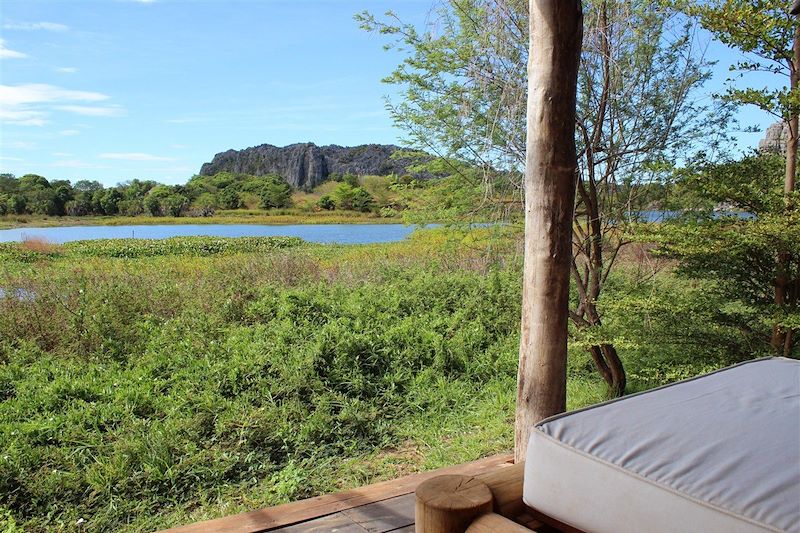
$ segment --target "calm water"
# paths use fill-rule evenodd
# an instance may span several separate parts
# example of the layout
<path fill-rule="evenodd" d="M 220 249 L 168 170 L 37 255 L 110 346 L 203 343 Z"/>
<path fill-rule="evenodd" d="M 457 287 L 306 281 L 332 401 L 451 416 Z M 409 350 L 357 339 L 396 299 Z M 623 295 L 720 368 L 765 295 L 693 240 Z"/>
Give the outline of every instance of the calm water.
<path fill-rule="evenodd" d="M 299 237 L 310 242 L 325 243 L 358 244 L 393 242 L 405 239 L 417 227 L 398 224 L 346 224 L 300 225 L 202 224 L 204 225 L 140 225 L 118 226 L 82 226 L 39 228 L 20 228 L 0 231 L 0 242 L 14 242 L 32 238 L 41 238 L 53 243 L 61 243 L 79 240 L 111 239 L 122 238 L 159 239 L 180 236 L 204 236 L 227 237 L 262 236 L 286 236 Z"/>
<path fill-rule="evenodd" d="M 41 238 L 53 243 L 61 243 L 80 240 L 123 238 L 160 239 L 181 236 L 204 236 L 227 237 L 262 236 L 288 236 L 299 237 L 309 242 L 324 243 L 359 244 L 394 242 L 403 240 L 419 226 L 398 224 L 332 224 L 272 225 L 236 224 L 201 224 L 199 225 L 137 225 L 115 226 L 81 226 L 38 228 L 27 227 L 0 231 L 0 242 L 16 242 L 31 238 Z M 641 211 L 638 216 L 644 221 L 657 222 L 677 217 L 682 213 L 676 211 Z M 714 216 L 733 215 L 748 218 L 753 215 L 742 213 L 718 213 Z M 426 227 L 436 227 L 438 224 L 431 224 Z"/>

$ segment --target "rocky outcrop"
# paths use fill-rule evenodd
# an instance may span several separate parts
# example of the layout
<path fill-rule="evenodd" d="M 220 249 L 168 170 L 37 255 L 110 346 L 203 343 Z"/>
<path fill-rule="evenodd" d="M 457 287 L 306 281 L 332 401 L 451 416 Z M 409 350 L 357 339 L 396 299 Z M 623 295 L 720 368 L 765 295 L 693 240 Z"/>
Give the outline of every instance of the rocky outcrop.
<path fill-rule="evenodd" d="M 788 124 L 782 121 L 771 124 L 765 132 L 765 136 L 759 142 L 758 149 L 762 152 L 778 153 L 783 154 L 786 150 L 786 144 L 788 137 Z"/>
<path fill-rule="evenodd" d="M 409 166 L 420 161 L 406 158 L 392 158 L 393 154 L 401 148 L 393 145 L 382 145 L 374 144 L 349 147 L 330 145 L 321 147 L 311 143 L 303 143 L 281 147 L 265 144 L 240 150 L 230 150 L 216 154 L 211 162 L 203 164 L 200 175 L 212 175 L 223 171 L 256 175 L 276 174 L 282 176 L 292 187 L 310 189 L 323 182 L 333 173 L 343 174 L 368 175 L 409 174 Z M 430 177 L 427 175 L 420 175 L 416 177 Z"/>

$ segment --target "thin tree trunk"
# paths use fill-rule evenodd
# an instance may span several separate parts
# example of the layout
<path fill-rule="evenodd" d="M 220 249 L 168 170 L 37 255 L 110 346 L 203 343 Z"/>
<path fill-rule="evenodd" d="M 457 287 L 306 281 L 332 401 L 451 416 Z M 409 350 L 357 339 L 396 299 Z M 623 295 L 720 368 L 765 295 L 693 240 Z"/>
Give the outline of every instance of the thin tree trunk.
<path fill-rule="evenodd" d="M 537 421 L 566 410 L 566 376 L 567 330 L 572 227 L 577 166 L 574 134 L 575 130 L 577 77 L 582 37 L 582 6 L 580 0 L 530 0 L 530 48 L 528 68 L 527 135 L 525 181 L 525 241 L 521 335 L 515 431 L 515 459 L 524 460 L 531 428 Z"/>
<path fill-rule="evenodd" d="M 795 189 L 798 142 L 798 115 L 794 112 L 790 117 L 788 123 L 788 134 L 785 152 L 786 156 L 784 190 L 787 208 L 790 208 L 791 196 Z M 778 308 L 784 307 L 789 304 L 789 297 L 791 282 L 789 275 L 791 258 L 785 252 L 778 256 L 778 273 L 774 286 L 775 303 Z M 789 357 L 792 347 L 792 332 L 775 325 L 773 328 L 772 345 L 776 352 L 781 353 L 785 356 Z M 790 89 L 796 92 L 800 78 L 800 24 L 796 29 L 793 44 L 793 57 L 790 68 Z"/>

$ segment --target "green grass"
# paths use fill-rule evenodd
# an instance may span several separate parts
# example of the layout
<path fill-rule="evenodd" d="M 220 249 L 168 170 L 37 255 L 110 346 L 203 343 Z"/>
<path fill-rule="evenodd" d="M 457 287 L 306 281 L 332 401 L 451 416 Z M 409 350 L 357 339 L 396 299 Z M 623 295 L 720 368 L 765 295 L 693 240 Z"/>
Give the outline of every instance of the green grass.
<path fill-rule="evenodd" d="M 0 519 L 30 531 L 151 530 L 263 507 L 511 450 L 512 442 L 521 289 L 520 260 L 514 239 L 494 239 L 486 229 L 467 234 L 438 230 L 418 233 L 408 242 L 363 246 L 254 246 L 250 240 L 225 240 L 226 253 L 208 253 L 219 239 L 164 240 L 158 253 L 116 254 L 119 243 L 79 243 L 28 261 L 9 256 L 0 263 L 0 287 L 26 289 L 35 299 L 0 298 Z M 629 272 L 608 280 L 614 306 L 607 308 L 607 334 L 629 339 L 621 352 L 631 377 L 631 390 L 640 390 L 728 363 L 718 352 L 691 341 L 693 330 L 684 330 L 680 339 L 659 335 L 675 325 L 671 313 L 683 313 L 683 322 L 701 322 L 717 302 L 697 303 L 703 288 L 683 286 L 668 272 L 640 287 Z M 576 408 L 606 399 L 606 394 L 578 340 L 570 345 L 569 408 Z M 646 318 L 629 309 L 646 304 Z"/>

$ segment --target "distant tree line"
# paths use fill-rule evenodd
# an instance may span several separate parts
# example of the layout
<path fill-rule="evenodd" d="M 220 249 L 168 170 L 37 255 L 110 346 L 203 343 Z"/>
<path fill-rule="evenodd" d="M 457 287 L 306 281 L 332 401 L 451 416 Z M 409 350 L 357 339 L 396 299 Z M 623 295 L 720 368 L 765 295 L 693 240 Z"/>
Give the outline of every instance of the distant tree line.
<path fill-rule="evenodd" d="M 50 180 L 37 174 L 27 174 L 18 178 L 11 174 L 0 174 L 0 215 L 97 216 L 212 216 L 217 210 L 254 209 L 271 209 L 292 207 L 292 187 L 278 175 L 257 176 L 226 172 L 222 172 L 209 176 L 194 175 L 185 185 L 165 185 L 154 181 L 133 179 L 107 188 L 97 181 L 83 180 L 72 182 L 68 180 Z M 313 207 L 319 210 L 350 210 L 369 212 L 376 208 L 376 201 L 354 174 L 332 174 L 330 179 L 339 183 L 331 193 L 322 196 Z M 412 178 L 401 177 L 393 180 L 402 185 Z"/>

